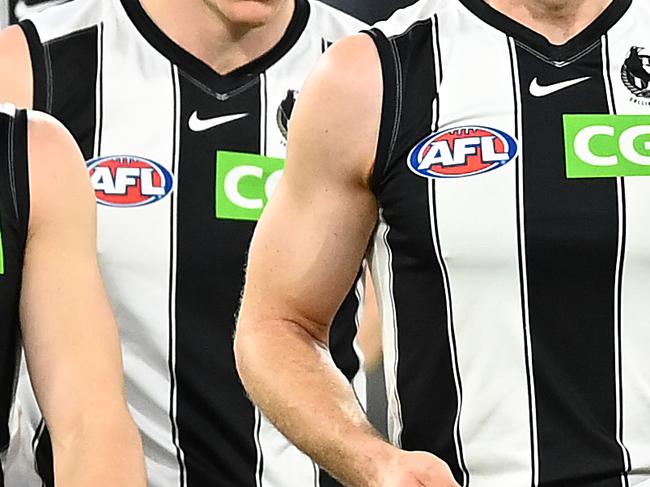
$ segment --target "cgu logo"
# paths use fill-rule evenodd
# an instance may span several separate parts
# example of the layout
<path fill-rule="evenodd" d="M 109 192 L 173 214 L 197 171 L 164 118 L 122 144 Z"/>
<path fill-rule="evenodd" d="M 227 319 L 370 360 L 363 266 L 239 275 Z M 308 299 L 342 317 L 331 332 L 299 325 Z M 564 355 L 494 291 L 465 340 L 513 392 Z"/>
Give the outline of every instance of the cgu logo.
<path fill-rule="evenodd" d="M 565 146 L 567 169 L 567 177 L 572 178 L 586 178 L 638 176 L 650 176 L 650 115 L 576 115 L 566 114 L 564 118 Z"/>
<path fill-rule="evenodd" d="M 137 207 L 147 205 L 159 201 L 173 190 L 173 175 L 161 165 L 153 161 L 135 156 L 111 156 L 90 160 L 87 165 L 98 204 L 114 207 Z"/>
<path fill-rule="evenodd" d="M 650 125 L 644 125 L 628 128 L 622 131 L 618 137 L 618 151 L 613 151 L 608 154 L 604 151 L 602 155 L 595 154 L 597 150 L 591 146 L 596 146 L 595 138 L 600 136 L 611 138 L 616 138 L 616 132 L 614 127 L 605 125 L 595 125 L 583 129 L 576 135 L 574 148 L 578 157 L 586 163 L 595 166 L 615 166 L 619 164 L 621 157 L 632 163 L 645 166 L 650 166 Z M 638 149 L 636 143 L 640 144 Z"/>
<path fill-rule="evenodd" d="M 506 133 L 495 129 L 479 126 L 468 126 L 449 129 L 429 136 L 417 145 L 408 156 L 408 164 L 410 169 L 418 175 L 428 178 L 456 178 L 472 176 L 488 172 L 503 166 L 515 158 L 518 152 L 518 145 L 516 140 Z"/>
<path fill-rule="evenodd" d="M 226 219 L 256 221 L 260 218 L 265 207 L 275 190 L 282 176 L 284 168 L 284 160 L 255 154 L 218 151 L 217 155 L 216 186 L 216 215 L 218 219 Z"/>

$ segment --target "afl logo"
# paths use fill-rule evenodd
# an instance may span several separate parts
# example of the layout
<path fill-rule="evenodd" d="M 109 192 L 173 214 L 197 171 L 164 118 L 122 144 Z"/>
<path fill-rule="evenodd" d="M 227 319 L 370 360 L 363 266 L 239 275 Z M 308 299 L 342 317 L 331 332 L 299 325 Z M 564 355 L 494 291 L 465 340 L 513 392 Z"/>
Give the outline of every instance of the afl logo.
<path fill-rule="evenodd" d="M 515 158 L 518 152 L 518 143 L 513 137 L 504 132 L 495 129 L 479 126 L 468 126 L 450 129 L 431 135 L 418 144 L 411 152 L 408 157 L 409 168 L 417 175 L 428 178 L 458 178 L 476 175 L 491 171 L 503 166 Z"/>
<path fill-rule="evenodd" d="M 87 165 L 98 204 L 114 207 L 135 207 L 147 205 L 161 200 L 173 190 L 173 175 L 161 165 L 153 161 L 135 156 L 112 156 L 90 160 Z"/>

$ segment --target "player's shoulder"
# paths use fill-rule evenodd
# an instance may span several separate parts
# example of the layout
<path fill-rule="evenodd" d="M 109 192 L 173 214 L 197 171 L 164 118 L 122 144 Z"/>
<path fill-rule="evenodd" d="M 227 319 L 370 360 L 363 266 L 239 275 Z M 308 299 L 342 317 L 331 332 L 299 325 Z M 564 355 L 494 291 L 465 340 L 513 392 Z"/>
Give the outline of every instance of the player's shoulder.
<path fill-rule="evenodd" d="M 71 171 L 78 172 L 83 166 L 83 160 L 79 149 L 73 137 L 63 124 L 50 115 L 39 111 L 27 110 L 26 114 L 28 137 L 28 145 L 30 157 L 30 168 L 47 174 L 57 179 L 59 174 Z"/>
<path fill-rule="evenodd" d="M 416 26 L 431 22 L 438 16 L 445 16 L 451 10 L 458 8 L 458 0 L 420 0 L 404 8 L 398 10 L 390 17 L 373 25 L 373 30 L 380 33 L 389 38 L 402 36 L 407 34 Z"/>
<path fill-rule="evenodd" d="M 87 211 L 93 204 L 90 183 L 81 152 L 72 136 L 62 124 L 50 115 L 35 111 L 27 111 L 28 165 L 29 176 L 30 208 L 29 228 L 32 235 L 43 225 L 50 225 L 72 213 Z"/>
<path fill-rule="evenodd" d="M 63 4 L 53 6 L 41 12 L 28 16 L 22 23 L 23 27 L 32 25 L 37 32 L 40 42 L 44 44 L 60 38 L 71 36 L 78 32 L 82 32 L 97 26 L 115 16 L 115 7 L 114 0 L 74 0 Z"/>
<path fill-rule="evenodd" d="M 319 0 L 309 0 L 309 4 L 311 9 L 310 22 L 307 29 L 315 29 L 319 31 L 322 37 L 329 41 L 334 42 L 341 38 L 358 32 L 369 27 L 361 20 L 349 14 L 327 4 Z"/>

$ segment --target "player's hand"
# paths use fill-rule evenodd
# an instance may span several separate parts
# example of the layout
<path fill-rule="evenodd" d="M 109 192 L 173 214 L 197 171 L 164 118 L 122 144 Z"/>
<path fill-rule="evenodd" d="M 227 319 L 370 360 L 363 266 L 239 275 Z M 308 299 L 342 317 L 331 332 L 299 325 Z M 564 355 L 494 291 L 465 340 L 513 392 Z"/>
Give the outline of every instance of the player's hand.
<path fill-rule="evenodd" d="M 399 451 L 386 466 L 376 487 L 459 487 L 446 463 L 432 454 L 421 452 L 413 452 Z"/>

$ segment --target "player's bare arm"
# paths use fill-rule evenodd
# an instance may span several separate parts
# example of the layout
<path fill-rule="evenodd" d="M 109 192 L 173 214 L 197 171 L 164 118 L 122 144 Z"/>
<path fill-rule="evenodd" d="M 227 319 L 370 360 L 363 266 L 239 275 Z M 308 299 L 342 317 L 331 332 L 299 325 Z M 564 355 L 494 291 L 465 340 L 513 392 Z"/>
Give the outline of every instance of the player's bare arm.
<path fill-rule="evenodd" d="M 32 108 L 33 79 L 29 48 L 24 34 L 20 26 L 12 26 L 0 32 L 0 99 L 4 102 L 10 102 L 18 107 L 27 108 Z"/>
<path fill-rule="evenodd" d="M 355 277 L 377 220 L 377 205 L 370 183 L 381 113 L 382 83 L 378 57 L 372 41 L 367 36 L 356 36 L 342 42 L 331 49 L 304 88 L 294 116 L 285 177 L 262 219 L 253 240 L 248 269 L 248 276 L 235 344 L 239 372 L 250 395 L 270 419 L 295 443 L 346 485 L 357 486 L 455 486 L 447 466 L 429 454 L 402 452 L 384 442 L 369 424 L 344 376 L 335 367 L 328 350 L 328 333 L 333 317 Z"/>
<path fill-rule="evenodd" d="M 38 401 L 51 434 L 54 449 L 56 485 L 63 487 L 144 487 L 145 481 L 143 454 L 139 434 L 126 406 L 118 331 L 106 298 L 97 263 L 95 225 L 95 203 L 81 155 L 72 138 L 61 125 L 46 115 L 30 114 L 29 139 L 31 206 L 28 241 L 26 246 L 21 303 L 21 319 L 27 362 Z"/>

